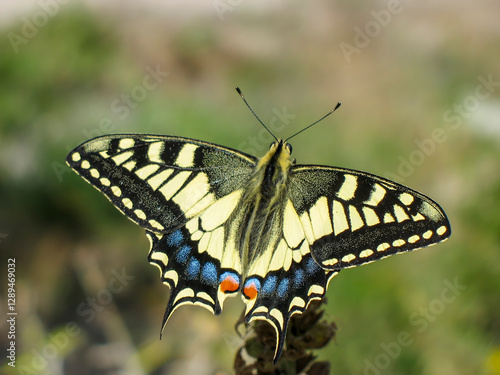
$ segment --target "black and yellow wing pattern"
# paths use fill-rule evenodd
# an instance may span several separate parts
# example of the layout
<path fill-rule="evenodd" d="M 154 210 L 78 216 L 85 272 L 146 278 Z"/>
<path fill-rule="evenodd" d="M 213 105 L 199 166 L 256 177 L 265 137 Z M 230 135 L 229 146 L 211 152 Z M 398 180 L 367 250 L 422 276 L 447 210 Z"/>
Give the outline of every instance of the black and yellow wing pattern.
<path fill-rule="evenodd" d="M 404 186 L 364 172 L 324 166 L 298 165 L 291 159 L 291 145 L 282 140 L 276 141 L 261 159 L 233 149 L 193 139 L 169 136 L 132 134 L 120 134 L 97 137 L 75 148 L 67 157 L 68 165 L 100 191 L 127 217 L 144 228 L 151 244 L 148 260 L 159 268 L 163 282 L 170 287 L 171 292 L 163 322 L 163 328 L 174 310 L 185 304 L 200 305 L 219 315 L 226 297 L 240 294 L 246 304 L 245 321 L 265 320 L 275 328 L 277 337 L 275 356 L 277 362 L 283 348 L 288 321 L 293 314 L 304 312 L 311 301 L 325 296 L 329 281 L 342 269 L 356 266 L 395 254 L 432 245 L 448 238 L 451 233 L 449 222 L 439 205 L 425 196 Z"/>

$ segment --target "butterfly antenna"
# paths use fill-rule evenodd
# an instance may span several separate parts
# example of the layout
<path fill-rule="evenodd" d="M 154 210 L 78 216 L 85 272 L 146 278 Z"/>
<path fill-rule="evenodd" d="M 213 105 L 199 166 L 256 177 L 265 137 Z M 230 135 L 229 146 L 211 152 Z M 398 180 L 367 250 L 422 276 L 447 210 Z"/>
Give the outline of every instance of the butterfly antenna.
<path fill-rule="evenodd" d="M 273 137 L 277 142 L 278 140 L 276 137 L 267 127 L 260 119 L 253 110 L 248 103 L 245 98 L 239 87 L 236 87 L 236 90 L 241 97 L 244 102 L 255 117 L 262 125 Z"/>
<path fill-rule="evenodd" d="M 341 104 L 342 103 L 338 102 L 334 109 L 333 109 L 328 113 L 324 116 L 318 120 L 314 122 L 305 128 L 299 131 L 286 139 L 285 141 L 287 141 L 292 138 L 306 130 L 323 120 L 337 110 L 341 105 Z"/>

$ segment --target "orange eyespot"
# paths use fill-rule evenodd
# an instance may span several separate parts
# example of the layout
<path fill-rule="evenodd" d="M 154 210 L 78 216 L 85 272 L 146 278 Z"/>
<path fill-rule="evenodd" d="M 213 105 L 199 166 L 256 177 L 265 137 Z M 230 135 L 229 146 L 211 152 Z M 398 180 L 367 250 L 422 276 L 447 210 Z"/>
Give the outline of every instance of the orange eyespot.
<path fill-rule="evenodd" d="M 246 285 L 243 291 L 244 294 L 247 298 L 252 300 L 253 299 L 257 297 L 258 291 L 257 286 L 253 283 Z"/>
<path fill-rule="evenodd" d="M 224 278 L 224 279 L 220 284 L 220 290 L 225 293 L 230 292 L 234 292 L 238 290 L 239 288 L 239 282 L 234 278 L 230 275 L 229 275 Z"/>

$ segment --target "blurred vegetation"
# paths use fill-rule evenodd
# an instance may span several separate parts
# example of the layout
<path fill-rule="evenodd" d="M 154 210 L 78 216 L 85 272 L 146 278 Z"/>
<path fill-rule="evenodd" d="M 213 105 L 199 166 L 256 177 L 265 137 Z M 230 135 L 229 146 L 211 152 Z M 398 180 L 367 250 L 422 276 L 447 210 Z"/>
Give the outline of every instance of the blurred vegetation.
<path fill-rule="evenodd" d="M 299 163 L 336 165 L 384 175 L 396 174 L 420 142 L 430 137 L 434 128 L 443 128 L 447 137 L 408 174 L 398 179 L 438 200 L 448 213 L 454 232 L 450 240 L 435 247 L 340 273 L 329 285 L 327 315 L 338 327 L 336 343 L 320 351 L 319 359 L 329 361 L 333 374 L 500 374 L 500 96 L 497 87 L 477 107 L 460 118 L 461 126 L 453 128 L 442 115 L 475 94 L 479 76 L 500 82 L 498 4 L 461 2 L 455 7 L 412 3 L 347 63 L 338 45 L 342 42 L 353 43 L 354 28 L 373 20 L 370 11 L 386 5 L 327 1 L 273 9 L 237 7 L 221 21 L 212 9 L 202 11 L 122 8 L 90 11 L 82 5 L 60 10 L 15 52 L 8 33 L 20 34 L 26 19 L 15 19 L 3 28 L 0 43 L 0 242 L 3 268 L 8 257 L 16 258 L 17 358 L 15 370 L 1 357 L 1 374 L 193 374 L 230 373 L 237 348 L 243 342 L 233 329 L 243 306 L 236 298 L 227 302 L 220 318 L 196 307 L 184 307 L 173 315 L 160 342 L 159 330 L 169 292 L 146 259 L 148 245 L 142 230 L 119 214 L 104 198 L 64 165 L 66 153 L 85 140 L 106 133 L 135 132 L 169 134 L 197 138 L 236 148 L 252 148 L 263 155 L 270 140 L 233 91 L 239 85 L 249 102 L 266 124 L 284 110 L 296 117 L 276 130 L 278 136 L 290 135 L 323 115 L 339 100 L 344 104 L 332 117 L 294 139 L 294 153 Z M 142 99 L 126 105 L 124 97 L 140 86 L 153 68 L 169 74 Z M 4 354 L 9 346 L 5 318 L 0 325 L 0 346 Z M 2 279 L 1 312 L 7 303 Z M 109 291 L 109 282 L 121 286 L 114 294 Z M 456 297 L 444 303 L 443 294 Z"/>

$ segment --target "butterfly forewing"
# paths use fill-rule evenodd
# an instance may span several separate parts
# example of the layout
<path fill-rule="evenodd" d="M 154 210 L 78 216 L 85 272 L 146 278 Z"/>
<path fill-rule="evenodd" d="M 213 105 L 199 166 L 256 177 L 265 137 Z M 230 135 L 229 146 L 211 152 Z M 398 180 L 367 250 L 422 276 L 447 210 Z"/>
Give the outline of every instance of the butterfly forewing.
<path fill-rule="evenodd" d="M 132 220 L 144 228 L 153 232 L 167 233 L 185 223 L 191 218 L 201 213 L 221 198 L 244 186 L 251 173 L 255 158 L 230 149 L 204 142 L 185 138 L 132 134 L 130 135 L 114 135 L 99 137 L 82 144 L 68 155 L 67 162 L 74 170 L 99 190 L 121 211 Z"/>
<path fill-rule="evenodd" d="M 322 268 L 335 270 L 356 266 L 395 254 L 432 245 L 448 238 L 451 232 L 448 220 L 440 207 L 428 197 L 406 187 L 373 175 L 356 171 L 330 167 L 312 166 L 296 166 L 292 168 L 290 179 L 293 187 L 290 191 L 292 201 L 298 213 L 307 239 L 311 246 L 312 255 Z"/>

